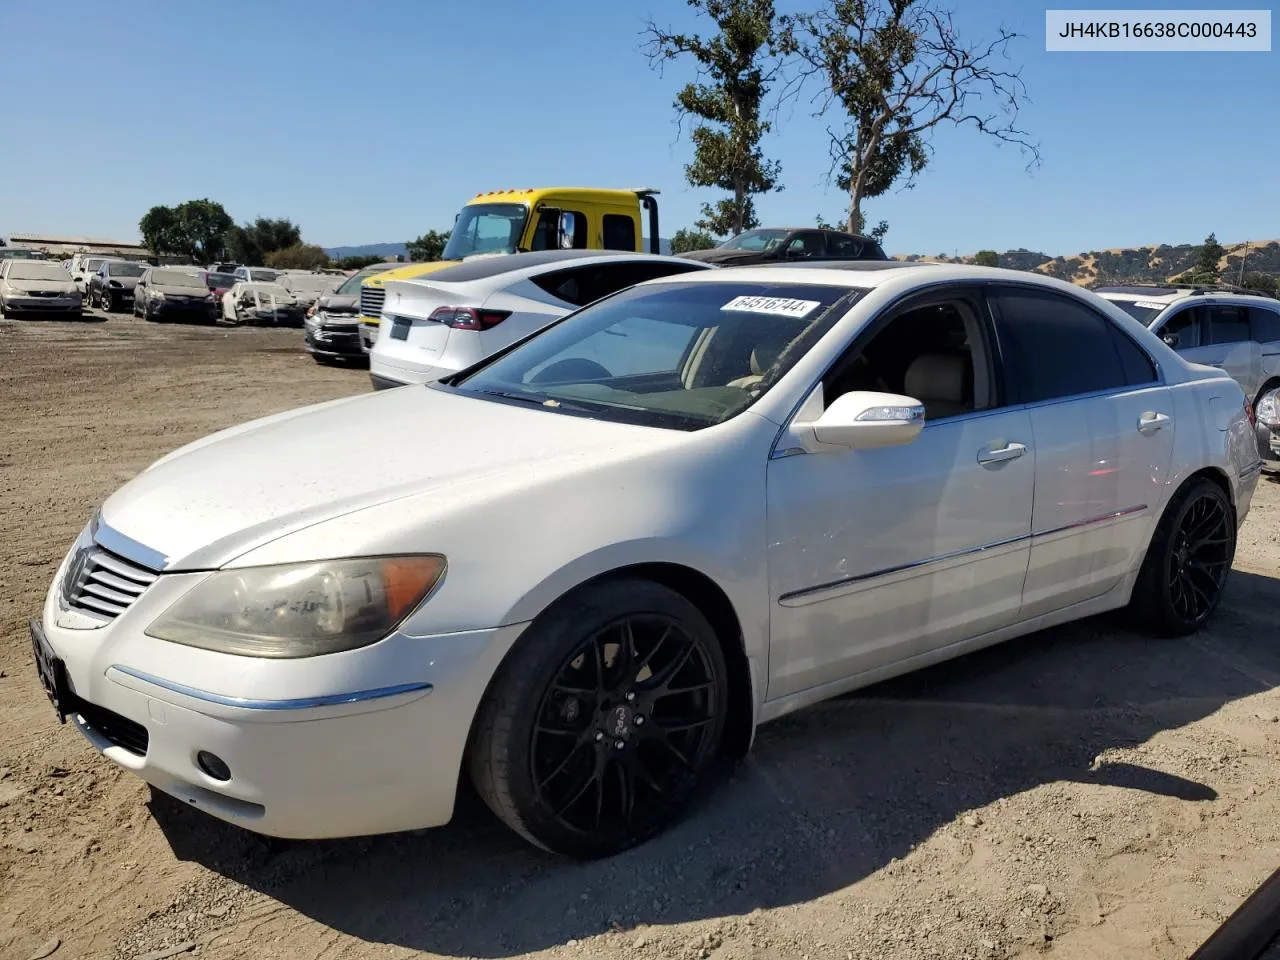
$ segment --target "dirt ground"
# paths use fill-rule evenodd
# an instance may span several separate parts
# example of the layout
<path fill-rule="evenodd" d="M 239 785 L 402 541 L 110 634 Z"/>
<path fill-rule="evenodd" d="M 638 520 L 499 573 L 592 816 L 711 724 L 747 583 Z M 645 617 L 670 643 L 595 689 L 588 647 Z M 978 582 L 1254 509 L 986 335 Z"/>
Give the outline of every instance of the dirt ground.
<path fill-rule="evenodd" d="M 677 828 L 641 849 L 594 865 L 565 862 L 527 847 L 466 796 L 454 825 L 436 831 L 339 842 L 271 843 L 171 803 L 94 753 L 70 726 L 59 727 L 35 678 L 26 629 L 63 554 L 97 503 L 162 453 L 223 426 L 299 405 L 369 389 L 365 371 L 320 367 L 302 352 L 300 331 L 150 325 L 118 315 L 103 323 L 0 321 L 0 958 L 309 958 L 432 957 L 825 958 L 1180 958 L 1188 955 L 1280 861 L 1280 485 L 1264 480 L 1244 529 L 1229 592 L 1210 629 L 1186 641 L 1154 642 L 1105 619 L 1059 628 L 813 708 L 762 729 L 754 752 Z"/>

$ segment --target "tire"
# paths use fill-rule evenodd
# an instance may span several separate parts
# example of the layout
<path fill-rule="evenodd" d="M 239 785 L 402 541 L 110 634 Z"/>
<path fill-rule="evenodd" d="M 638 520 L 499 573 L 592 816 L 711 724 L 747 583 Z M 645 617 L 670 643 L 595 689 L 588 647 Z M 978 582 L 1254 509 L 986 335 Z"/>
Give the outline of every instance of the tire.
<path fill-rule="evenodd" d="M 107 313 L 111 313 L 115 310 L 117 305 L 115 296 L 108 290 L 99 292 L 99 304 L 102 310 Z"/>
<path fill-rule="evenodd" d="M 142 318 L 148 322 L 158 322 L 152 314 L 149 303 L 144 302 L 142 310 Z"/>
<path fill-rule="evenodd" d="M 562 599 L 536 619 L 498 669 L 478 711 L 466 760 L 473 783 L 491 810 L 518 834 L 550 852 L 585 859 L 612 855 L 648 840 L 676 821 L 703 785 L 718 753 L 728 702 L 727 670 L 715 632 L 698 608 L 681 595 L 652 581 L 633 579 L 591 584 Z"/>
<path fill-rule="evenodd" d="M 1226 493 L 1213 481 L 1202 476 L 1183 485 L 1171 499 L 1149 544 L 1129 606 L 1130 615 L 1140 627 L 1162 637 L 1186 636 L 1202 628 L 1219 605 L 1236 549 L 1236 527 L 1234 510 Z"/>

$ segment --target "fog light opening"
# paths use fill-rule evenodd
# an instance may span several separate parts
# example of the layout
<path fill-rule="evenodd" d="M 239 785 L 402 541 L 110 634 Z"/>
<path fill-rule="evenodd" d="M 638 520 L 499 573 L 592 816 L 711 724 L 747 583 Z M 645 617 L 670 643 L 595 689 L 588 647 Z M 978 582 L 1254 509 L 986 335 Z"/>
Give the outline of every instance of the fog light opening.
<path fill-rule="evenodd" d="M 225 783 L 231 779 L 231 772 L 227 764 L 219 757 L 207 751 L 202 750 L 196 754 L 196 763 L 200 770 L 212 779 Z"/>

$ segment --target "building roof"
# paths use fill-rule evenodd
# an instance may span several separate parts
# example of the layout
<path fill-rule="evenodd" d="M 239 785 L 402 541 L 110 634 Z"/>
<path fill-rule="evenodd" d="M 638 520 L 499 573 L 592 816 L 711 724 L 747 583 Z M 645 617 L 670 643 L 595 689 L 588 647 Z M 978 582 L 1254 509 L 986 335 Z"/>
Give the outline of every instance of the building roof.
<path fill-rule="evenodd" d="M 26 233 L 11 233 L 8 238 L 10 245 L 27 245 L 31 246 L 46 245 L 96 247 L 107 247 L 124 249 L 133 248 L 145 250 L 145 246 L 141 242 L 84 237 L 47 235 Z"/>

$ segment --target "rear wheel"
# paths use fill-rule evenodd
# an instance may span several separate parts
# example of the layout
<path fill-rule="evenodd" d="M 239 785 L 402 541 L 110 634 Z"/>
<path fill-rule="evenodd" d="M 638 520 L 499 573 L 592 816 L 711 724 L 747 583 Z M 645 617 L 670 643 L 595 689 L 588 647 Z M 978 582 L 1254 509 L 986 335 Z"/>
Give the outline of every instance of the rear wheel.
<path fill-rule="evenodd" d="M 1227 495 L 1218 484 L 1202 476 L 1186 484 L 1174 495 L 1151 541 L 1129 606 L 1140 625 L 1162 636 L 1180 636 L 1195 632 L 1205 624 L 1219 604 L 1234 557 L 1236 542 L 1236 526 L 1233 508 Z"/>
<path fill-rule="evenodd" d="M 551 852 L 584 858 L 607 856 L 646 841 L 676 820 L 700 788 L 714 760 L 724 726 L 728 694 L 726 666 L 715 632 L 696 606 L 670 589 L 646 580 L 626 580 L 591 585 L 570 596 L 535 621 L 500 668 L 481 707 L 467 756 L 473 782 L 490 808 L 514 830 Z"/>

